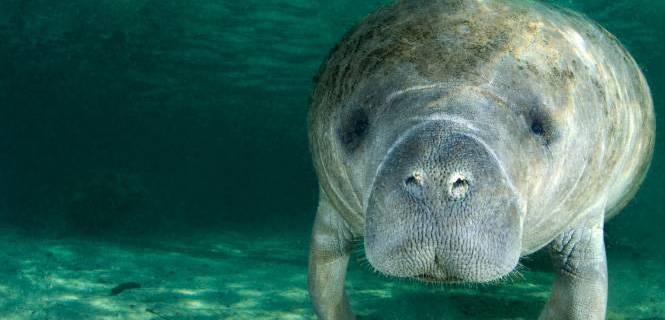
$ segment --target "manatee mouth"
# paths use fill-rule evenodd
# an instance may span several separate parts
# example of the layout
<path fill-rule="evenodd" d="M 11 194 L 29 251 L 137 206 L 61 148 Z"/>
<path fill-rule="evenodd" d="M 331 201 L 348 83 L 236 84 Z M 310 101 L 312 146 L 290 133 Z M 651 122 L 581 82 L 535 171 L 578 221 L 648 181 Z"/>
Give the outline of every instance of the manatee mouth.
<path fill-rule="evenodd" d="M 431 283 L 435 284 L 440 283 L 461 283 L 465 282 L 465 280 L 459 277 L 449 276 L 451 277 L 440 277 L 434 276 L 427 274 L 422 274 L 414 277 L 417 280 L 426 283 Z"/>

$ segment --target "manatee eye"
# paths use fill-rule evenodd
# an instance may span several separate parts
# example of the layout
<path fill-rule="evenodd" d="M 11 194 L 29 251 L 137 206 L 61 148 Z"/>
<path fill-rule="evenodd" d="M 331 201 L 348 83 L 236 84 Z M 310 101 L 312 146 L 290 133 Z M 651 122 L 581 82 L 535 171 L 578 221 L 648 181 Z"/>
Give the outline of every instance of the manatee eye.
<path fill-rule="evenodd" d="M 549 114 L 541 110 L 530 112 L 528 120 L 531 132 L 540 138 L 544 145 L 548 146 L 555 141 L 558 135 L 554 122 Z"/>
<path fill-rule="evenodd" d="M 531 125 L 531 128 L 532 132 L 538 135 L 542 135 L 544 134 L 544 130 L 543 125 L 539 120 L 534 120 Z"/>
<path fill-rule="evenodd" d="M 341 143 L 348 152 L 351 152 L 358 148 L 363 139 L 369 133 L 369 118 L 365 110 L 360 108 L 352 111 L 345 117 L 343 118 L 338 131 L 338 135 Z"/>

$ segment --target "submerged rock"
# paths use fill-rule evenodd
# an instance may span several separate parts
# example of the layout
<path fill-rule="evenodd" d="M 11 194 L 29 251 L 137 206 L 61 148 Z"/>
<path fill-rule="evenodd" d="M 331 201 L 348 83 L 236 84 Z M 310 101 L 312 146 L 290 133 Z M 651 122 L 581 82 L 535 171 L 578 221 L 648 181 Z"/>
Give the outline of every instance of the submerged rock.
<path fill-rule="evenodd" d="M 140 284 L 136 282 L 126 282 L 121 284 L 120 284 L 115 287 L 111 289 L 111 295 L 118 295 L 124 291 L 127 290 L 142 288 Z"/>

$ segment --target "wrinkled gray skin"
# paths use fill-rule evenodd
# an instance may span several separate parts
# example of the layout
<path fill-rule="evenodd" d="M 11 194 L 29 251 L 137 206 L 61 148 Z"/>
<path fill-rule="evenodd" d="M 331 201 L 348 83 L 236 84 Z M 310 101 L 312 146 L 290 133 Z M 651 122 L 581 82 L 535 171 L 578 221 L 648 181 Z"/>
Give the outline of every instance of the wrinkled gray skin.
<path fill-rule="evenodd" d="M 634 60 L 608 31 L 577 14 L 532 2 L 497 0 L 404 0 L 376 12 L 347 34 L 333 51 L 318 76 L 309 116 L 309 132 L 314 161 L 320 183 L 320 202 L 311 239 L 309 289 L 317 313 L 321 319 L 353 319 L 343 286 L 353 239 L 363 237 L 366 256 L 374 270 L 387 275 L 431 282 L 490 282 L 508 275 L 517 265 L 519 258 L 548 245 L 558 274 L 550 297 L 541 319 L 604 319 L 606 310 L 607 276 L 602 225 L 630 200 L 645 175 L 653 150 L 655 126 L 649 87 Z"/>

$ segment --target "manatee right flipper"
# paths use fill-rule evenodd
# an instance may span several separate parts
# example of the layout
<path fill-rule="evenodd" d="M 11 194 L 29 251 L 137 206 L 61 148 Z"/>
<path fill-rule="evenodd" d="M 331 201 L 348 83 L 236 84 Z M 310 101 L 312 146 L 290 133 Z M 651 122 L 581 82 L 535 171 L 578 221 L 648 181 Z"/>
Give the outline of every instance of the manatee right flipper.
<path fill-rule="evenodd" d="M 550 245 L 550 253 L 554 265 L 556 276 L 555 283 L 546 306 L 540 316 L 540 320 L 550 319 L 565 320 L 596 320 L 605 319 L 608 287 L 607 262 L 603 234 L 603 226 L 604 210 L 596 209 L 593 220 L 584 223 L 577 227 L 569 229 L 554 239 Z"/>
<path fill-rule="evenodd" d="M 312 233 L 310 248 L 308 283 L 310 296 L 319 319 L 333 319 L 337 320 L 354 319 L 344 287 L 347 268 L 352 246 L 352 235 L 345 221 L 331 205 L 322 191 Z"/>

